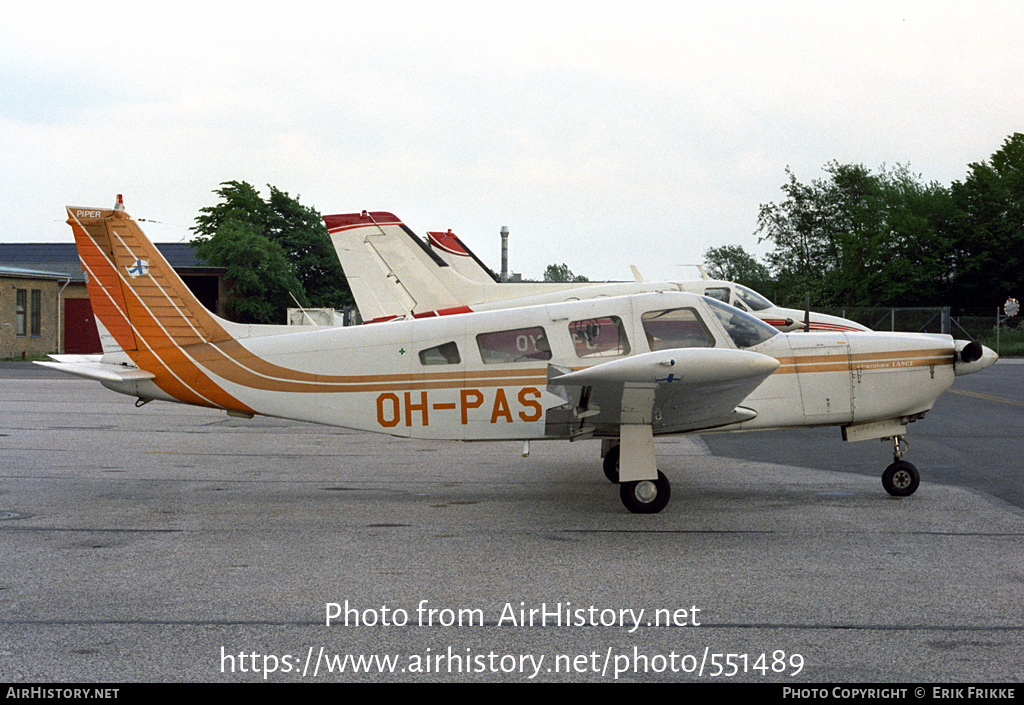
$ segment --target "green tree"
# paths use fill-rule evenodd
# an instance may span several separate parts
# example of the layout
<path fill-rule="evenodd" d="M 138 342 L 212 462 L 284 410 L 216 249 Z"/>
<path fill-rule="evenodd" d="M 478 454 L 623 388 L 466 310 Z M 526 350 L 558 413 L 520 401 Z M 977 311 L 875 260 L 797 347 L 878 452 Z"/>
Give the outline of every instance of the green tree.
<path fill-rule="evenodd" d="M 750 288 L 763 293 L 771 287 L 771 277 L 767 266 L 760 262 L 741 246 L 723 245 L 725 246 L 709 248 L 705 253 L 704 257 L 708 275 L 713 278 L 740 283 Z"/>
<path fill-rule="evenodd" d="M 913 305 L 942 303 L 942 296 L 948 284 L 953 250 L 947 227 L 957 216 L 948 190 L 935 183 L 923 183 L 903 165 L 873 173 L 863 165 L 845 165 L 832 162 L 823 167 L 828 177 L 803 184 L 787 169 L 788 181 L 782 188 L 786 199 L 761 206 L 757 232 L 775 247 L 766 259 L 776 280 L 778 301 L 793 306 L 802 305 L 805 294 L 809 294 L 817 305 Z"/>
<path fill-rule="evenodd" d="M 288 307 L 293 306 L 292 294 L 302 302 L 305 298 L 301 283 L 295 275 L 282 247 L 256 231 L 252 224 L 241 220 L 228 219 L 221 223 L 214 235 L 208 238 L 197 238 L 196 250 L 199 257 L 214 265 L 226 267 L 226 276 L 231 282 L 231 294 L 226 303 L 227 310 L 234 320 L 245 323 L 283 323 L 284 313 Z"/>
<path fill-rule="evenodd" d="M 294 306 L 293 296 L 303 306 L 340 308 L 353 301 L 339 262 L 319 213 L 271 185 L 268 199 L 263 199 L 255 188 L 246 182 L 228 181 L 215 191 L 221 200 L 216 205 L 202 208 L 193 228 L 197 256 L 212 265 L 227 267 L 232 286 L 227 307 L 232 316 L 243 322 L 282 323 L 286 307 Z"/>
<path fill-rule="evenodd" d="M 551 264 L 544 270 L 543 279 L 544 282 L 589 282 L 588 278 L 582 275 L 575 275 L 564 262 L 561 264 Z"/>
<path fill-rule="evenodd" d="M 959 215 L 952 228 L 955 246 L 953 291 L 964 306 L 983 307 L 1000 305 L 1007 297 L 1024 295 L 1024 133 L 1014 133 L 1005 140 L 1003 146 L 986 162 L 969 164 L 969 174 L 963 182 L 955 182 L 950 186 Z"/>
<path fill-rule="evenodd" d="M 269 238 L 281 245 L 301 282 L 311 306 L 339 309 L 354 302 L 342 268 L 320 213 L 313 208 L 304 206 L 284 192 L 270 185 L 270 195 L 268 199 L 267 233 Z"/>

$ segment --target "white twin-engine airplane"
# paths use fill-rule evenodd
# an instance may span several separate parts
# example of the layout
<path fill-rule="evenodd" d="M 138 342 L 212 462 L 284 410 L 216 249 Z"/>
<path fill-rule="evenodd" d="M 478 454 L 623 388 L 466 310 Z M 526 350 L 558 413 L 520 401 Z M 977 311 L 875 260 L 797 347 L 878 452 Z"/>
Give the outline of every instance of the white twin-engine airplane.
<path fill-rule="evenodd" d="M 670 497 L 670 482 L 656 466 L 654 437 L 671 434 L 829 425 L 841 426 L 845 440 L 892 438 L 896 458 L 883 475 L 884 488 L 897 497 L 912 494 L 920 481 L 914 466 L 900 459 L 906 424 L 922 417 L 958 375 L 985 369 L 997 359 L 990 349 L 943 335 L 833 332 L 784 334 L 749 314 L 712 298 L 684 292 L 654 292 L 351 327 L 297 330 L 286 326 L 248 326 L 225 321 L 204 309 L 120 205 L 113 209 L 67 208 L 104 346 L 102 356 L 56 356 L 44 365 L 94 380 L 141 403 L 162 400 L 222 409 L 235 416 L 265 415 L 414 438 L 472 440 L 602 439 L 605 473 L 620 486 L 621 502 L 634 513 L 662 511 Z"/>
<path fill-rule="evenodd" d="M 811 331 L 868 331 L 867 327 L 845 318 L 779 307 L 758 293 L 737 283 L 707 278 L 681 281 L 643 281 L 635 270 L 636 281 L 623 282 L 547 283 L 500 284 L 492 271 L 452 232 L 429 232 L 426 244 L 392 213 L 364 212 L 360 214 L 328 215 L 324 219 L 364 322 L 377 322 L 413 317 L 423 317 L 648 292 L 681 291 L 706 295 L 732 305 L 785 332 L 807 329 Z"/>

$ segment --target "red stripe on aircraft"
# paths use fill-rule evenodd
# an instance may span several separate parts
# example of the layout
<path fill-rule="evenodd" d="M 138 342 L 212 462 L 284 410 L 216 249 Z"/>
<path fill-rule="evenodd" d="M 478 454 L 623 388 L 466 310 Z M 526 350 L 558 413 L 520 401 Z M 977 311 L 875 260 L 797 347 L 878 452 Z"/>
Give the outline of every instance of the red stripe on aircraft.
<path fill-rule="evenodd" d="M 433 311 L 423 312 L 413 314 L 413 319 L 420 319 L 468 313 L 474 312 L 469 306 L 462 306 L 452 307 Z M 397 320 L 406 320 L 406 316 L 392 315 L 364 321 L 364 324 L 379 323 L 387 322 Z"/>
<path fill-rule="evenodd" d="M 469 256 L 469 254 L 463 246 L 455 234 L 450 229 L 446 232 L 427 232 L 430 243 L 440 249 L 451 254 L 461 256 Z"/>
<path fill-rule="evenodd" d="M 368 213 L 364 211 L 362 213 L 327 215 L 323 217 L 328 232 L 332 233 L 350 229 L 369 226 L 398 225 L 402 224 L 396 215 L 386 212 L 374 212 Z"/>

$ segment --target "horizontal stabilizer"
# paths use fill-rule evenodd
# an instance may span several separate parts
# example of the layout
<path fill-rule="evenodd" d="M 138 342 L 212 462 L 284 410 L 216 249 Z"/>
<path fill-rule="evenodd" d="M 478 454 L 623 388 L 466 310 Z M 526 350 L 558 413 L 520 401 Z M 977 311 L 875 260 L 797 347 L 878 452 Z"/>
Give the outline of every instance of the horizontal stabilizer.
<path fill-rule="evenodd" d="M 55 369 L 65 373 L 101 382 L 128 382 L 150 380 L 155 378 L 154 374 L 135 367 L 105 363 L 99 361 L 99 355 L 52 355 L 53 361 L 35 361 L 39 365 Z"/>

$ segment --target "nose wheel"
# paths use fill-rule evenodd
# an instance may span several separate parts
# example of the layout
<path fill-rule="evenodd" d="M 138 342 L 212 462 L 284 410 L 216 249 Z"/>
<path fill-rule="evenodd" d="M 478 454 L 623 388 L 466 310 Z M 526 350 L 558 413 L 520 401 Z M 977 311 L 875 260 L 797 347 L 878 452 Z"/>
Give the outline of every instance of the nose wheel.
<path fill-rule="evenodd" d="M 882 484 L 887 493 L 895 497 L 904 497 L 912 495 L 918 489 L 920 482 L 920 476 L 916 467 L 911 462 L 901 460 L 907 449 L 907 441 L 901 436 L 892 436 L 894 448 L 894 462 L 887 467 L 882 475 Z"/>

